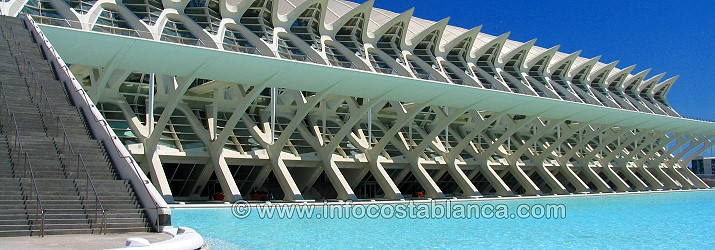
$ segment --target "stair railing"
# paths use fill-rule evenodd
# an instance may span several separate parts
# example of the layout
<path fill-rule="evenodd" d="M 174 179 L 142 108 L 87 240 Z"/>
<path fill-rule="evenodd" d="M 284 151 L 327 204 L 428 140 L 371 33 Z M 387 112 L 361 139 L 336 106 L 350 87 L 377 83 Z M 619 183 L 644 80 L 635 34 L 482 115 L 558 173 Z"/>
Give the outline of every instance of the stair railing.
<path fill-rule="evenodd" d="M 40 86 L 36 78 L 35 74 L 31 74 L 30 76 L 32 80 L 33 85 L 35 89 L 35 95 L 36 97 L 38 93 L 38 90 L 42 89 L 42 86 Z M 30 72 L 36 72 L 34 69 L 30 61 L 26 62 L 26 66 L 25 66 L 29 71 Z M 28 85 L 29 86 L 30 84 L 26 78 L 26 82 Z"/>
<path fill-rule="evenodd" d="M 51 43 L 30 15 L 25 15 L 23 18 L 39 46 L 50 63 L 55 66 L 57 75 L 67 88 L 67 93 L 70 97 L 82 110 L 88 121 L 88 126 L 103 143 L 106 147 L 111 148 L 108 153 L 113 162 L 118 165 L 116 169 L 120 175 L 129 180 L 135 190 L 139 201 L 144 208 L 145 213 L 155 230 L 161 231 L 163 227 L 171 225 L 171 211 L 161 195 L 153 186 L 150 181 L 133 158 L 131 154 L 117 136 L 91 100 L 86 92 L 59 55 Z"/>
<path fill-rule="evenodd" d="M 15 42 L 15 36 L 13 30 L 14 29 L 10 26 L 5 26 L 8 28 L 5 30 L 3 30 L 3 37 L 8 43 L 11 46 L 14 44 L 10 42 Z M 12 51 L 11 52 L 12 54 Z"/>
<path fill-rule="evenodd" d="M 9 109 L 9 106 L 5 97 L 5 93 L 4 84 L 1 80 L 0 83 L 0 94 L 2 98 L 3 105 L 5 110 L 5 115 L 6 113 L 5 119 L 3 122 L 3 124 L 10 124 L 11 122 L 11 113 Z"/>
<path fill-rule="evenodd" d="M 89 196 L 90 187 L 95 199 L 94 214 L 93 224 L 98 223 L 100 224 L 100 233 L 106 233 L 106 211 L 98 194 L 88 169 L 81 155 L 81 154 L 76 153 L 67 134 L 66 130 L 61 118 L 57 115 L 55 113 L 49 101 L 48 96 L 44 87 L 37 85 L 37 81 L 35 79 L 36 88 L 39 88 L 39 93 L 40 95 L 37 101 L 39 105 L 43 105 L 43 101 L 50 113 L 50 117 L 55 120 L 55 136 L 58 137 L 62 135 L 63 140 L 61 149 L 67 148 L 72 156 L 76 156 L 77 161 L 75 175 L 75 181 L 80 177 L 80 166 L 81 166 L 85 176 L 85 188 L 84 197 L 86 200 Z M 102 221 L 103 222 L 99 223 L 99 215 L 101 210 Z M 28 64 L 31 69 L 32 71 L 32 65 Z M 60 132 L 60 127 L 62 131 Z"/>
<path fill-rule="evenodd" d="M 80 175 L 80 166 L 82 167 L 81 169 L 84 170 L 85 178 L 85 189 L 84 196 L 86 200 L 89 196 L 90 187 L 95 199 L 94 213 L 94 218 L 93 223 L 99 223 L 100 225 L 100 233 L 106 233 L 107 226 L 106 223 L 106 211 L 100 198 L 97 192 L 94 184 L 88 169 L 83 159 L 82 155 L 75 152 L 69 139 L 64 125 L 60 117 L 58 116 L 54 118 L 56 118 L 58 124 L 62 131 L 63 140 L 63 144 L 62 149 L 66 146 L 69 150 L 70 154 L 77 157 L 77 161 L 75 175 L 75 182 Z M 100 224 L 99 219 L 100 211 L 102 220 Z M 59 135 L 59 130 L 57 135 Z"/>
<path fill-rule="evenodd" d="M 25 79 L 26 84 L 30 87 L 30 74 L 35 88 L 35 96 L 39 93 L 38 104 L 42 105 L 43 99 L 52 118 L 56 120 L 55 129 L 55 134 L 59 135 L 60 124 L 63 130 L 63 144 L 69 145 L 70 152 L 73 156 L 77 156 L 77 167 L 75 181 L 79 175 L 80 165 L 82 165 L 85 172 L 86 181 L 85 190 L 85 199 L 88 197 L 90 184 L 95 198 L 95 214 L 93 223 L 98 223 L 99 212 L 101 209 L 102 220 L 100 228 L 100 233 L 106 233 L 106 211 L 96 191 L 96 189 L 88 170 L 80 154 L 75 153 L 68 138 L 60 117 L 55 114 L 50 103 L 44 87 L 39 85 L 35 77 L 31 72 L 35 72 L 33 66 L 26 59 L 22 50 L 22 45 L 18 43 L 19 48 L 18 50 L 20 55 L 15 57 L 18 69 Z M 18 158 L 18 154 L 23 153 L 27 155 L 27 163 L 23 176 L 26 178 L 29 165 L 31 175 L 34 185 L 34 175 L 29 164 L 29 155 L 24 150 L 21 143 L 15 117 L 9 110 L 9 106 L 5 97 L 5 90 L 2 84 L 2 89 L 3 103 L 7 113 L 12 119 L 15 126 L 15 144 L 20 150 L 15 152 L 15 157 Z M 41 235 L 44 236 L 44 209 L 38 209 L 41 213 L 42 218 L 41 223 Z M 18 58 L 22 59 L 24 63 L 20 63 Z M 39 211 L 37 217 L 41 217 Z M 12 33 L 14 41 L 14 33 Z M 35 196 L 39 199 L 39 195 Z"/>
<path fill-rule="evenodd" d="M 7 41 L 10 49 L 9 51 L 14 58 L 19 71 L 24 77 L 28 71 L 27 65 L 27 61 L 22 50 L 22 43 L 17 41 L 14 32 L 14 28 L 8 27 L 9 28 L 7 31 L 3 32 L 5 40 Z M 24 63 L 19 63 L 21 59 Z M 19 52 L 19 55 L 16 53 Z"/>
<path fill-rule="evenodd" d="M 60 135 L 59 131 L 60 125 L 60 117 L 56 115 L 54 111 L 53 110 L 52 105 L 50 104 L 48 96 L 43 86 L 36 86 L 39 90 L 40 97 L 38 99 L 38 106 L 42 106 L 43 105 L 43 101 L 50 113 L 50 117 L 55 120 L 55 135 L 58 136 Z M 63 142 L 63 148 L 65 147 L 64 142 L 65 144 L 64 139 Z M 71 146 L 70 149 L 72 149 Z"/>
<path fill-rule="evenodd" d="M 30 84 L 29 80 L 30 76 L 34 84 L 36 90 L 34 94 L 37 95 L 37 91 L 38 83 L 34 73 L 33 75 L 31 72 L 35 72 L 34 69 L 29 61 L 27 61 L 27 58 L 24 53 L 22 43 L 16 41 L 14 32 L 12 32 L 13 28 L 10 28 L 10 33 L 12 37 L 12 42 L 10 39 L 6 38 L 11 48 L 10 51 L 13 56 L 15 60 L 18 71 L 23 77 L 29 88 Z M 17 51 L 19 55 L 13 52 L 12 46 L 16 46 L 14 50 L 18 50 Z"/>
<path fill-rule="evenodd" d="M 36 206 L 35 213 L 34 224 L 38 224 L 39 219 L 40 231 L 40 236 L 44 238 L 45 228 L 45 210 L 37 187 L 36 180 L 29 155 L 22 147 L 22 144 L 18 136 L 16 136 L 16 140 L 19 147 L 18 153 L 22 153 L 24 155 L 25 171 L 23 179 L 26 179 L 28 170 L 29 168 L 29 172 L 31 181 L 29 196 L 29 200 L 33 200 L 33 194 L 36 201 Z M 18 133 L 17 123 L 14 114 L 12 116 L 16 135 L 20 135 Z"/>
<path fill-rule="evenodd" d="M 2 97 L 3 106 L 5 107 L 6 114 L 6 118 L 11 119 L 14 130 L 15 136 L 14 148 L 10 148 L 12 156 L 20 162 L 21 158 L 25 166 L 22 179 L 26 179 L 29 170 L 29 173 L 31 182 L 29 196 L 29 200 L 33 200 L 33 194 L 36 201 L 36 205 L 34 223 L 40 225 L 40 236 L 44 238 L 45 228 L 45 219 L 46 215 L 42 200 L 37 187 L 36 180 L 29 155 L 24 149 L 21 142 L 15 114 L 10 112 L 5 93 L 4 84 L 0 81 L 0 94 Z M 16 176 L 15 166 L 13 163 L 13 172 Z M 4 124 L 8 124 L 5 121 Z"/>
<path fill-rule="evenodd" d="M 66 130 L 61 118 L 54 113 L 47 94 L 43 86 L 38 86 L 40 90 L 39 91 L 40 96 L 38 99 L 39 105 L 42 105 L 43 100 L 50 113 L 51 118 L 55 120 L 55 136 L 57 137 L 62 136 L 62 145 L 59 150 L 68 149 L 69 153 L 77 159 L 75 174 L 75 181 L 80 177 L 80 170 L 84 170 L 85 182 L 84 198 L 87 199 L 89 196 L 90 187 L 95 199 L 94 214 L 93 224 L 98 222 L 100 225 L 100 233 L 106 233 L 106 211 L 96 189 L 88 169 L 81 155 L 81 154 L 76 153 L 67 134 Z M 101 211 L 102 221 L 103 222 L 99 223 L 99 217 Z"/>

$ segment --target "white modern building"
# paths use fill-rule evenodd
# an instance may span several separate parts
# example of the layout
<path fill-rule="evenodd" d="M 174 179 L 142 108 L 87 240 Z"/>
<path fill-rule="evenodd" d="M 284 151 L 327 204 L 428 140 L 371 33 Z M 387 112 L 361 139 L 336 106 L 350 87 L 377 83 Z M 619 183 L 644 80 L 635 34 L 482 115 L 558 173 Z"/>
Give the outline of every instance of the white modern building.
<path fill-rule="evenodd" d="M 412 10 L 398 14 L 373 7 L 373 0 L 362 4 L 338 0 L 7 0 L 0 2 L 0 13 L 11 16 L 30 15 L 39 25 L 115 131 L 167 201 L 209 199 L 213 194 L 224 193 L 227 201 L 250 198 L 252 190 L 272 193 L 276 198 L 290 201 L 314 199 L 408 198 L 422 192 L 429 198 L 531 195 L 710 188 L 686 167 L 694 157 L 715 144 L 715 123 L 683 118 L 669 105 L 666 96 L 677 78 L 599 60 L 535 45 L 535 40 L 524 42 L 509 40 L 509 33 L 496 36 L 479 32 L 480 28 L 450 27 L 448 18 L 435 22 L 412 16 Z"/>

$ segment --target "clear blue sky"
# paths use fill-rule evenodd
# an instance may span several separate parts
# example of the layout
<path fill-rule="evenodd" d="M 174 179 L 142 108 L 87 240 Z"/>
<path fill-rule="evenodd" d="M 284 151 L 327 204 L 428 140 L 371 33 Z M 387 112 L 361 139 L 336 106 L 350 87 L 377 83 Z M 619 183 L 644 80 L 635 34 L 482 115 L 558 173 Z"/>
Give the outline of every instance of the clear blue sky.
<path fill-rule="evenodd" d="M 511 32 L 510 39 L 524 42 L 537 37 L 536 46 L 548 47 L 561 44 L 560 51 L 567 53 L 582 50 L 581 56 L 589 58 L 601 55 L 604 63 L 620 60 L 619 69 L 636 64 L 635 73 L 652 67 L 649 77 L 666 71 L 665 79 L 676 75 L 680 76 L 667 98 L 676 111 L 685 116 L 692 116 L 715 120 L 715 1 L 617 1 L 613 0 L 599 1 L 594 0 L 578 1 L 513 1 L 479 0 L 376 0 L 375 7 L 400 13 L 415 6 L 415 16 L 434 21 L 450 16 L 450 25 L 468 28 L 483 25 L 482 32 L 495 35 Z M 711 155 L 709 150 L 705 155 Z"/>

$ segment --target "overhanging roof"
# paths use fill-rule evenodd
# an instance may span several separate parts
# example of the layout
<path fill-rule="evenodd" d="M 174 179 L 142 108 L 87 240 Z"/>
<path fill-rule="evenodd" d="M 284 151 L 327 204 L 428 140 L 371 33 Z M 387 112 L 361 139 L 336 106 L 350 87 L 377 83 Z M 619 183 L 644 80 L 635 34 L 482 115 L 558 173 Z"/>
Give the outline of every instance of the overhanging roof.
<path fill-rule="evenodd" d="M 701 134 L 715 137 L 715 123 L 701 121 L 565 101 L 520 94 L 509 93 L 488 89 L 363 71 L 254 55 L 145 39 L 46 25 L 39 25 L 66 63 L 102 67 L 107 67 L 112 64 L 120 69 L 180 76 L 194 75 L 194 77 L 251 85 L 267 81 L 274 87 L 312 91 L 321 91 L 339 84 L 331 90 L 332 94 L 372 98 L 385 94 L 386 99 L 406 102 L 425 103 L 460 108 L 472 107 L 476 109 L 498 112 L 506 111 L 513 114 L 532 115 L 555 119 L 565 119 L 595 124 L 602 124 L 634 128 L 660 130 L 669 132 Z"/>

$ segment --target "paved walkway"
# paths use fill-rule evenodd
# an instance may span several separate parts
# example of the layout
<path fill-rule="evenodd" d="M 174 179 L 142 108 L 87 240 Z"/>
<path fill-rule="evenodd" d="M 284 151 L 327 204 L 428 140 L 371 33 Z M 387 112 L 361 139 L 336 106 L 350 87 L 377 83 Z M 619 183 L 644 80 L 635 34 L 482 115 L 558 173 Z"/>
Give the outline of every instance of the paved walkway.
<path fill-rule="evenodd" d="M 137 237 L 144 238 L 153 243 L 168 240 L 172 238 L 170 235 L 162 233 L 129 233 L 125 234 L 91 235 L 77 234 L 79 235 L 51 235 L 43 237 L 4 237 L 0 238 L 0 249 L 10 249 L 14 250 L 25 249 L 101 249 L 120 248 L 125 247 L 126 239 L 132 237 Z"/>

